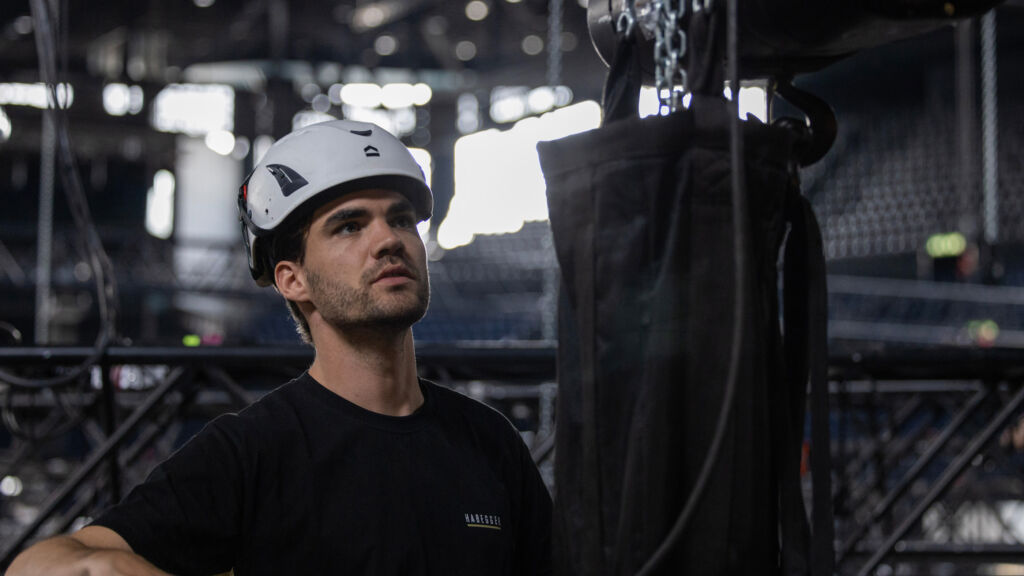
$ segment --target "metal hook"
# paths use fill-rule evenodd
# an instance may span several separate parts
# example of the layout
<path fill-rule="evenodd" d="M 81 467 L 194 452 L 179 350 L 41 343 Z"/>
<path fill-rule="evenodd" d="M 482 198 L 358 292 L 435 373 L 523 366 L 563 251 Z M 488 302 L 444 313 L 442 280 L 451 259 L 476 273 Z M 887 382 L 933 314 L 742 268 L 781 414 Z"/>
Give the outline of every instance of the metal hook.
<path fill-rule="evenodd" d="M 626 0 L 622 12 L 617 16 L 615 26 L 616 31 L 622 39 L 628 39 L 632 38 L 637 22 L 635 4 L 635 0 Z"/>
<path fill-rule="evenodd" d="M 778 81 L 775 91 L 786 100 L 801 110 L 806 115 L 806 121 L 801 124 L 798 120 L 791 118 L 781 118 L 773 122 L 773 125 L 784 126 L 798 133 L 799 141 L 794 151 L 800 165 L 806 167 L 819 161 L 830 149 L 836 138 L 838 130 L 837 122 L 834 112 L 827 102 L 816 96 L 793 86 L 789 77 Z"/>

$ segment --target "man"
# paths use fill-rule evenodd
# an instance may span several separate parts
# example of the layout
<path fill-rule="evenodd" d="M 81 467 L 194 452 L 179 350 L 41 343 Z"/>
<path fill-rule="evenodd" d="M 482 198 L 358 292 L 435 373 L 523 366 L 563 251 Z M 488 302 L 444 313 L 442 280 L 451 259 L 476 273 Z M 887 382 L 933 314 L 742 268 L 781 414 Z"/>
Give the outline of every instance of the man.
<path fill-rule="evenodd" d="M 241 188 L 239 202 L 251 271 L 258 284 L 274 285 L 286 300 L 304 337 L 314 345 L 316 356 L 308 372 L 272 392 L 238 414 L 220 416 L 159 467 L 121 502 L 78 533 L 41 542 L 17 557 L 7 574 L 218 574 L 234 569 L 234 574 L 529 575 L 550 573 L 550 498 L 519 435 L 500 414 L 476 402 L 417 377 L 411 326 L 425 314 L 429 293 L 425 249 L 415 225 L 430 215 L 433 199 L 419 168 L 401 142 L 373 124 L 334 120 L 302 129 L 275 143 Z"/>

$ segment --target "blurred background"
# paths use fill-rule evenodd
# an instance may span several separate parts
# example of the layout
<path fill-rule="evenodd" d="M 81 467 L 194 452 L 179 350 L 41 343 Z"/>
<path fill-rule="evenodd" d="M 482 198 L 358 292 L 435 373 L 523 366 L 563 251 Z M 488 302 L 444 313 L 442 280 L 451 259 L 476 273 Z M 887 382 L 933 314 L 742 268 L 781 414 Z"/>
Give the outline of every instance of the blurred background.
<path fill-rule="evenodd" d="M 605 68 L 588 38 L 585 0 L 158 0 L 54 1 L 58 88 L 84 194 L 117 283 L 117 335 L 106 355 L 69 383 L 39 391 L 0 383 L 4 426 L 0 431 L 0 553 L 12 553 L 31 538 L 85 523 L 92 512 L 110 503 L 214 414 L 237 408 L 304 369 L 312 353 L 301 345 L 280 296 L 249 278 L 235 205 L 239 183 L 272 142 L 297 127 L 338 117 L 376 122 L 410 145 L 433 186 L 436 213 L 420 230 L 428 248 L 433 300 L 426 318 L 414 327 L 423 374 L 498 406 L 522 430 L 551 485 L 558 281 L 536 143 L 598 127 Z M 794 82 L 832 104 L 839 122 L 839 136 L 826 158 L 802 172 L 803 187 L 821 221 L 829 270 L 829 333 L 832 356 L 834 482 L 841 572 L 1024 574 L 1024 427 L 1019 423 L 1024 337 L 1024 23 L 1024 1 L 1011 0 L 985 17 L 851 56 Z M 0 7 L 0 331 L 3 367 L 24 374 L 66 372 L 85 359 L 103 326 L 88 245 L 75 226 L 54 155 L 59 132 L 42 112 L 52 100 L 40 80 L 37 34 L 28 1 L 8 0 Z M 743 109 L 767 120 L 769 106 L 762 88 L 741 91 Z M 640 113 L 657 113 L 653 93 L 645 90 Z"/>

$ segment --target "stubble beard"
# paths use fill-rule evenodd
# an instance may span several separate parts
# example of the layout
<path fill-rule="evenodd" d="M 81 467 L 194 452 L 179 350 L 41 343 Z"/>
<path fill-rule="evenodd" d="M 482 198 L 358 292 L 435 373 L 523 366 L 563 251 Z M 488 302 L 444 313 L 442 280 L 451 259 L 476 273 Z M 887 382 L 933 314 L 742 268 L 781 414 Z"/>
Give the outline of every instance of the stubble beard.
<path fill-rule="evenodd" d="M 382 294 L 371 285 L 379 272 L 374 269 L 363 274 L 360 280 L 360 289 L 338 283 L 333 284 L 326 281 L 318 274 L 311 270 L 306 271 L 311 295 L 317 304 L 318 312 L 327 323 L 341 330 L 366 330 L 393 333 L 408 329 L 425 315 L 429 302 L 429 277 L 425 270 L 414 270 L 417 277 L 417 287 L 414 293 L 404 290 L 384 290 Z"/>

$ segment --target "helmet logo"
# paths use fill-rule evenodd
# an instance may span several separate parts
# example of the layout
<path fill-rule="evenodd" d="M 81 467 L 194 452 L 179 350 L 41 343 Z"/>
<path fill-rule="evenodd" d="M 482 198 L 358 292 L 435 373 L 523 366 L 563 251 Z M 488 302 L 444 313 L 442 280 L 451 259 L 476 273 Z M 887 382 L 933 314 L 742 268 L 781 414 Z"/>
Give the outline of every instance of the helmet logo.
<path fill-rule="evenodd" d="M 286 197 L 290 195 L 302 187 L 308 184 L 309 182 L 292 169 L 282 164 L 270 164 L 265 167 L 274 176 L 282 190 L 282 194 Z"/>
<path fill-rule="evenodd" d="M 378 149 L 371 145 L 367 145 L 363 150 L 366 157 L 380 157 L 380 153 Z"/>

